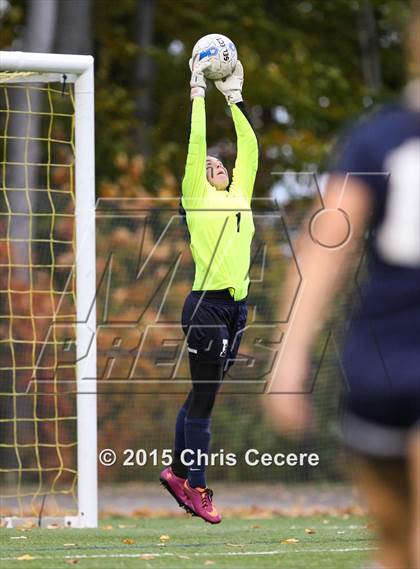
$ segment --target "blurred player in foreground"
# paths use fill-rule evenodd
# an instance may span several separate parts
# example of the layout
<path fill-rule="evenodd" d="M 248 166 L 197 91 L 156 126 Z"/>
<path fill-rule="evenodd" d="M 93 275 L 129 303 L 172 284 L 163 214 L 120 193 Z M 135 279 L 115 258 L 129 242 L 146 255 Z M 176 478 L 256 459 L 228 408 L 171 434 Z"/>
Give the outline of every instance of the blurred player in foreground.
<path fill-rule="evenodd" d="M 237 137 L 237 155 L 231 183 L 226 169 L 220 160 L 207 155 L 205 102 L 206 80 L 203 73 L 208 57 L 201 60 L 192 60 L 191 92 L 192 106 L 191 129 L 185 173 L 182 185 L 182 204 L 186 211 L 186 218 L 191 241 L 191 249 L 195 265 L 195 278 L 192 291 L 185 300 L 182 317 L 182 325 L 187 338 L 192 388 L 177 417 L 175 429 L 175 449 L 172 467 L 166 468 L 160 475 L 161 482 L 183 508 L 211 523 L 219 523 L 221 518 L 212 501 L 212 491 L 206 487 L 205 457 L 200 460 L 199 454 L 208 455 L 210 443 L 210 417 L 218 389 L 229 366 L 233 364 L 238 350 L 247 316 L 246 300 L 249 284 L 250 247 L 254 232 L 254 225 L 250 205 L 258 162 L 258 147 L 256 137 L 245 110 L 242 97 L 243 69 L 239 60 L 232 75 L 214 84 L 224 95 L 231 110 Z M 187 468 L 185 461 L 192 461 Z M 189 453 L 181 455 L 187 448 Z"/>
<path fill-rule="evenodd" d="M 293 312 L 280 361 L 264 400 L 265 410 L 280 433 L 301 432 L 312 425 L 312 408 L 305 383 L 311 351 L 318 331 L 325 317 L 327 307 L 343 278 L 356 243 L 368 232 L 369 278 L 360 286 L 361 306 L 348 331 L 342 356 L 342 364 L 348 385 L 341 432 L 350 457 L 351 473 L 365 499 L 378 528 L 379 548 L 371 569 L 420 569 L 420 90 L 419 49 L 420 9 L 414 14 L 411 44 L 414 79 L 408 86 L 400 103 L 385 107 L 353 130 L 340 148 L 324 197 L 324 208 L 313 215 L 298 244 L 297 255 L 304 280 L 302 294 Z"/>

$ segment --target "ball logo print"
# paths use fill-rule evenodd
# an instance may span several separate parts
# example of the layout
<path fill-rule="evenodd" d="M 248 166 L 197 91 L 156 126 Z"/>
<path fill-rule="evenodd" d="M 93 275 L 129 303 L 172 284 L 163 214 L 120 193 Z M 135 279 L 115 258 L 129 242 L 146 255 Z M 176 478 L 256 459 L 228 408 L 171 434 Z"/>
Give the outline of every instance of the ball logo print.
<path fill-rule="evenodd" d="M 210 60 L 210 66 L 204 70 L 204 74 L 207 79 L 216 80 L 220 80 L 229 76 L 235 68 L 238 57 L 235 45 L 230 39 L 223 35 L 219 34 L 208 34 L 197 41 L 193 49 L 192 54 L 193 61 L 196 58 L 201 61 L 207 58 Z"/>
<path fill-rule="evenodd" d="M 216 56 L 218 53 L 218 49 L 215 47 L 213 46 L 209 48 L 209 49 L 201 51 L 199 54 L 199 61 L 200 61 L 205 58 L 208 57 Z"/>

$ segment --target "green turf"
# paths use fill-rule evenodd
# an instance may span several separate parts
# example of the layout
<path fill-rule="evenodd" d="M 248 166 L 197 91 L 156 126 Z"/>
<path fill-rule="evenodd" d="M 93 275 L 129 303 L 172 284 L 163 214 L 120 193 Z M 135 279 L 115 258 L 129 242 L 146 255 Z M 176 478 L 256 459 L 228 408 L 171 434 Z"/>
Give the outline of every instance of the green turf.
<path fill-rule="evenodd" d="M 198 519 L 186 517 L 158 519 L 114 518 L 101 521 L 98 530 L 54 529 L 32 529 L 24 531 L 17 529 L 0 529 L 0 566 L 4 569 L 23 566 L 35 569 L 53 569 L 70 566 L 69 560 L 77 560 L 76 567 L 113 569 L 134 567 L 184 569 L 207 567 L 211 569 L 226 568 L 244 569 L 248 568 L 321 569 L 356 569 L 361 567 L 374 544 L 372 540 L 372 534 L 366 527 L 366 519 L 358 517 L 330 517 L 251 519 L 226 518 L 219 526 L 211 526 Z M 16 559 L 29 554 L 33 559 L 26 561 Z M 290 538 L 300 540 L 296 543 L 281 543 Z M 161 541 L 161 535 L 169 536 L 169 540 Z M 311 534 L 305 533 L 305 529 L 316 530 Z"/>

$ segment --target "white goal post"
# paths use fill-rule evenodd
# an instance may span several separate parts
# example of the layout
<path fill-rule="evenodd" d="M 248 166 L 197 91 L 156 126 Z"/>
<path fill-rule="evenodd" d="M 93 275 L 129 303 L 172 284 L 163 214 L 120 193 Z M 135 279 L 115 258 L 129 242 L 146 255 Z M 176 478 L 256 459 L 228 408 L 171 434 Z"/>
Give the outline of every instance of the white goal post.
<path fill-rule="evenodd" d="M 97 407 L 96 384 L 96 311 L 95 297 L 96 291 L 95 264 L 95 170 L 94 139 L 94 59 L 90 56 L 32 53 L 0 51 L 0 87 L 9 80 L 4 76 L 10 75 L 14 83 L 60 83 L 65 82 L 74 84 L 74 141 L 75 203 L 75 258 L 76 284 L 75 288 L 76 304 L 76 344 L 77 428 L 77 515 L 67 517 L 65 523 L 74 527 L 97 527 L 98 522 L 97 461 Z"/>

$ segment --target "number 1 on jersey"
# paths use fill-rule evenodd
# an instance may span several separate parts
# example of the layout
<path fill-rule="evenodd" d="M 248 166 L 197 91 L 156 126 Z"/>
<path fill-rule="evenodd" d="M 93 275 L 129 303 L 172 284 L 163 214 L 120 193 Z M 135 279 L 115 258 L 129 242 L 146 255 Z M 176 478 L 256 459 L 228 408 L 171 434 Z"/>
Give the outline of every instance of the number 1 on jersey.
<path fill-rule="evenodd" d="M 241 212 L 239 212 L 236 214 L 237 222 L 237 231 L 239 234 L 240 230 L 241 214 Z"/>

